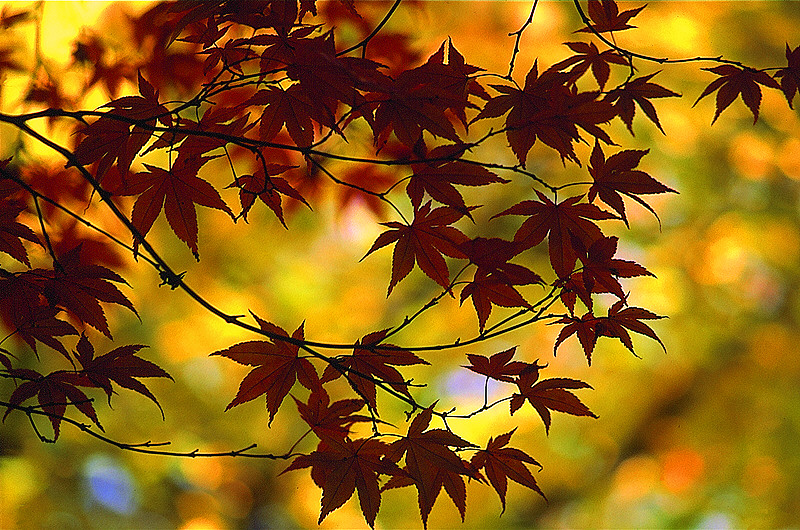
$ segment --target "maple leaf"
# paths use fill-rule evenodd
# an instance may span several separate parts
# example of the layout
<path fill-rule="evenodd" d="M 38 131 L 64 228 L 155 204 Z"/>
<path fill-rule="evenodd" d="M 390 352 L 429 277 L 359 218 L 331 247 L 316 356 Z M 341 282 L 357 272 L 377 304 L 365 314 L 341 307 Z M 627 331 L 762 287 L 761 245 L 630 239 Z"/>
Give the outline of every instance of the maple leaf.
<path fill-rule="evenodd" d="M 589 172 L 594 181 L 589 190 L 588 199 L 591 203 L 598 196 L 606 204 L 618 213 L 628 227 L 628 222 L 622 197 L 624 195 L 634 200 L 645 208 L 658 218 L 654 210 L 638 195 L 668 193 L 666 192 L 678 193 L 675 190 L 659 182 L 643 171 L 636 169 L 642 158 L 650 150 L 627 150 L 616 153 L 606 160 L 605 156 L 598 142 L 596 142 L 590 158 Z"/>
<path fill-rule="evenodd" d="M 322 522 L 328 514 L 340 507 L 357 492 L 362 513 L 368 525 L 373 528 L 381 501 L 381 491 L 378 481 L 379 474 L 394 474 L 400 472 L 396 465 L 384 457 L 389 447 L 385 442 L 371 438 L 353 440 L 345 439 L 331 444 L 321 441 L 316 450 L 308 455 L 297 456 L 281 474 L 293 470 L 311 467 L 311 476 L 315 484 L 322 489 L 321 509 L 318 524 Z"/>
<path fill-rule="evenodd" d="M 573 237 L 580 241 L 587 248 L 603 235 L 600 228 L 590 220 L 616 219 L 614 215 L 588 203 L 580 203 L 582 196 L 570 197 L 557 204 L 535 189 L 540 201 L 529 200 L 523 201 L 494 216 L 515 215 L 524 215 L 528 216 L 515 234 L 514 241 L 529 249 L 536 246 L 548 236 L 550 262 L 559 278 L 565 278 L 571 273 L 577 259 L 577 254 L 572 242 Z"/>
<path fill-rule="evenodd" d="M 264 141 L 271 141 L 284 127 L 297 146 L 304 147 L 310 146 L 314 139 L 314 128 L 311 114 L 313 110 L 312 105 L 298 84 L 293 84 L 286 90 L 272 86 L 258 92 L 246 102 L 245 106 L 254 105 L 266 105 L 260 119 L 259 138 Z M 333 121 L 328 118 L 323 118 L 323 122 L 333 126 Z"/>
<path fill-rule="evenodd" d="M 507 350 L 496 353 L 488 357 L 476 354 L 467 354 L 470 364 L 470 366 L 462 366 L 474 372 L 496 380 L 510 383 L 514 382 L 514 376 L 518 376 L 527 371 L 537 371 L 545 366 L 539 366 L 536 362 L 530 363 L 519 361 L 511 361 L 516 351 L 516 346 Z"/>
<path fill-rule="evenodd" d="M 545 495 L 538 486 L 535 479 L 525 464 L 530 464 L 542 467 L 539 463 L 527 454 L 519 449 L 510 447 L 506 447 L 516 429 L 495 438 L 490 437 L 485 449 L 479 450 L 474 454 L 470 463 L 475 470 L 484 470 L 486 476 L 500 498 L 502 505 L 502 514 L 506 507 L 505 497 L 507 492 L 508 478 L 534 491 L 546 499 Z"/>
<path fill-rule="evenodd" d="M 641 276 L 655 276 L 646 269 L 635 262 L 612 258 L 617 251 L 618 238 L 614 236 L 601 238 L 594 242 L 590 248 L 584 252 L 579 249 L 579 257 L 584 266 L 581 272 L 581 277 L 585 287 L 588 292 L 600 293 L 605 292 L 612 293 L 622 300 L 626 297 L 616 277 L 627 278 Z M 576 245 L 580 247 L 580 242 Z"/>
<path fill-rule="evenodd" d="M 183 150 L 169 170 L 146 164 L 147 171 L 136 173 L 129 182 L 124 195 L 139 195 L 133 207 L 131 221 L 141 236 L 145 236 L 163 209 L 169 224 L 176 236 L 187 244 L 195 257 L 199 261 L 197 216 L 195 204 L 222 210 L 233 218 L 233 213 L 220 196 L 218 191 L 208 182 L 196 176 L 200 168 L 213 157 L 183 156 Z M 134 241 L 135 247 L 139 241 L 135 237 Z"/>
<path fill-rule="evenodd" d="M 461 231 L 449 225 L 459 220 L 464 214 L 451 207 L 443 206 L 431 210 L 431 202 L 429 201 L 421 207 L 415 210 L 413 223 L 409 225 L 394 221 L 382 224 L 392 229 L 381 234 L 376 240 L 364 257 L 385 246 L 394 243 L 392 275 L 388 290 L 389 295 L 397 283 L 407 276 L 416 263 L 425 274 L 445 289 L 450 290 L 449 271 L 443 255 L 461 259 L 465 256 L 457 246 L 468 239 Z"/>
<path fill-rule="evenodd" d="M 720 114 L 740 95 L 743 101 L 751 111 L 754 117 L 754 124 L 757 122 L 762 94 L 759 85 L 780 89 L 780 85 L 764 71 L 738 67 L 730 64 L 725 64 L 710 68 L 703 68 L 702 70 L 708 71 L 720 76 L 709 84 L 695 102 L 693 107 L 702 99 L 718 90 L 716 100 L 716 111 L 712 123 L 716 121 Z"/>
<path fill-rule="evenodd" d="M 564 70 L 571 67 L 569 74 L 575 79 L 579 78 L 591 68 L 592 73 L 600 88 L 603 89 L 610 75 L 610 68 L 609 63 L 624 65 L 628 65 L 628 59 L 621 55 L 616 51 L 611 49 L 600 52 L 594 43 L 573 42 L 565 43 L 576 54 L 550 67 L 555 70 Z"/>
<path fill-rule="evenodd" d="M 582 277 L 582 270 L 578 270 L 565 279 L 559 279 L 554 282 L 554 286 L 562 288 L 559 296 L 562 302 L 568 308 L 570 315 L 574 315 L 574 310 L 577 299 L 580 299 L 589 311 L 592 311 L 593 303 L 591 296 L 591 289 L 587 287 Z"/>
<path fill-rule="evenodd" d="M 598 99 L 600 92 L 576 92 L 570 89 L 573 76 L 550 68 L 539 75 L 536 61 L 527 75 L 523 90 L 501 85 L 491 85 L 502 94 L 491 99 L 473 121 L 508 114 L 506 121 L 506 134 L 509 144 L 521 165 L 525 166 L 527 155 L 537 139 L 558 152 L 563 161 L 567 159 L 579 163 L 572 144 L 581 140 L 578 127 L 609 144 L 613 143 L 610 138 L 597 124 L 609 122 L 616 114 L 608 101 Z"/>
<path fill-rule="evenodd" d="M 620 13 L 617 5 L 614 0 L 589 0 L 588 5 L 588 13 L 593 25 L 576 31 L 589 33 L 594 32 L 601 33 L 626 30 L 637 27 L 629 24 L 630 19 L 637 15 L 646 5 L 637 8 L 626 10 Z"/>
<path fill-rule="evenodd" d="M 81 321 L 95 328 L 111 339 L 111 334 L 100 302 L 113 303 L 126 307 L 139 316 L 132 303 L 112 282 L 128 284 L 123 278 L 108 268 L 99 265 L 83 262 L 81 255 L 82 246 L 80 245 L 58 257 L 58 266 L 53 270 L 38 269 L 31 271 L 29 277 L 35 283 L 39 283 L 41 292 L 52 306 L 62 307 Z"/>
<path fill-rule="evenodd" d="M 460 192 L 453 185 L 481 186 L 493 183 L 509 183 L 484 167 L 458 160 L 440 160 L 442 158 L 459 156 L 464 150 L 463 146 L 453 146 L 447 145 L 438 147 L 427 153 L 426 158 L 434 160 L 412 164 L 413 173 L 407 185 L 406 190 L 413 206 L 418 210 L 425 192 L 433 199 L 445 205 L 450 206 L 470 217 L 469 211 Z"/>
<path fill-rule="evenodd" d="M 26 249 L 22 242 L 23 239 L 41 245 L 40 241 L 34 232 L 27 226 L 22 224 L 15 219 L 26 209 L 25 205 L 20 203 L 5 200 L 0 202 L 0 251 L 9 255 L 18 261 L 30 267 L 30 263 Z"/>
<path fill-rule="evenodd" d="M 626 300 L 620 300 L 609 308 L 607 318 L 602 321 L 598 331 L 598 336 L 604 336 L 618 338 L 631 352 L 635 354 L 630 336 L 627 330 L 647 336 L 658 342 L 666 352 L 666 347 L 651 328 L 640 320 L 655 320 L 665 318 L 645 309 L 637 307 L 626 307 L 622 309 L 626 305 Z"/>
<path fill-rule="evenodd" d="M 531 404 L 544 422 L 548 435 L 551 422 L 551 410 L 578 416 L 588 416 L 598 418 L 569 390 L 593 387 L 582 381 L 566 378 L 554 378 L 538 381 L 538 371 L 522 374 L 516 382 L 521 393 L 513 394 L 510 404 L 510 411 L 512 415 L 523 405 L 526 400 Z"/>
<path fill-rule="evenodd" d="M 478 276 L 477 273 L 475 278 L 464 286 L 460 295 L 461 303 L 469 297 L 471 297 L 478 317 L 480 330 L 483 330 L 492 310 L 492 304 L 503 307 L 525 307 L 529 309 L 530 305 L 518 291 L 503 278 L 496 275 Z"/>
<path fill-rule="evenodd" d="M 159 366 L 136 355 L 146 345 L 129 345 L 118 347 L 96 358 L 94 347 L 83 332 L 76 346 L 75 358 L 79 361 L 83 369 L 79 374 L 78 385 L 101 388 L 107 395 L 109 407 L 111 403 L 111 397 L 114 392 L 112 382 L 122 387 L 139 393 L 150 399 L 160 408 L 163 419 L 164 413 L 154 394 L 137 378 L 160 377 L 167 378 L 174 381 L 172 377 Z"/>
<path fill-rule="evenodd" d="M 589 364 L 591 364 L 591 354 L 598 338 L 604 336 L 618 339 L 636 356 L 628 330 L 647 336 L 657 341 L 666 352 L 665 346 L 654 331 L 640 320 L 653 320 L 665 318 L 645 309 L 636 307 L 625 307 L 626 299 L 620 299 L 608 309 L 608 315 L 604 317 L 596 317 L 591 311 L 578 318 L 571 316 L 563 317 L 554 323 L 566 324 L 561 330 L 554 345 L 554 354 L 561 343 L 573 334 L 577 334 Z"/>
<path fill-rule="evenodd" d="M 390 480 L 383 489 L 413 484 L 418 492 L 418 502 L 423 523 L 426 528 L 428 516 L 443 486 L 463 517 L 466 507 L 466 491 L 461 474 L 476 478 L 480 476 L 450 448 L 467 448 L 475 445 L 444 429 L 427 429 L 431 421 L 433 406 L 423 409 L 412 421 L 407 433 L 403 438 L 390 444 L 387 457 L 396 462 L 405 455 L 405 465 L 404 470 L 410 480 Z"/>
<path fill-rule="evenodd" d="M 78 335 L 77 331 L 72 324 L 55 318 L 62 310 L 58 308 L 38 304 L 38 293 L 26 292 L 24 288 L 18 291 L 0 281 L 0 286 L 4 289 L 8 288 L 8 296 L 20 296 L 20 305 L 10 316 L 15 334 L 29 345 L 33 351 L 37 353 L 36 344 L 37 340 L 59 352 L 71 361 L 68 351 L 56 337 L 71 335 Z M 31 294 L 36 297 L 32 302 Z M 4 303 L 4 297 L 0 297 Z"/>
<path fill-rule="evenodd" d="M 299 356 L 299 343 L 304 337 L 303 324 L 291 336 L 293 343 L 279 338 L 290 338 L 284 329 L 254 316 L 262 331 L 277 337 L 271 341 L 256 340 L 243 342 L 210 354 L 226 357 L 241 364 L 255 367 L 243 378 L 236 396 L 226 407 L 226 411 L 233 407 L 265 395 L 270 425 L 283 401 L 297 380 L 305 387 L 312 390 L 319 387 L 319 379 L 313 364 L 307 359 Z"/>
<path fill-rule="evenodd" d="M 635 112 L 634 102 L 658 128 L 662 133 L 666 134 L 661 125 L 654 106 L 649 100 L 658 98 L 671 97 L 680 97 L 681 95 L 657 84 L 649 82 L 659 71 L 649 75 L 636 78 L 609 92 L 606 99 L 612 103 L 617 114 L 627 126 L 629 131 L 633 136 L 632 123 Z"/>
<path fill-rule="evenodd" d="M 60 426 L 68 405 L 73 405 L 103 431 L 91 401 L 85 393 L 75 386 L 73 373 L 59 371 L 44 375 L 29 369 L 13 369 L 8 372 L 11 377 L 25 380 L 12 393 L 8 400 L 8 404 L 18 406 L 28 399 L 36 396 L 40 407 L 50 420 L 54 433 L 53 441 L 57 440 L 60 434 Z M 13 409 L 11 406 L 7 406 L 3 421 Z"/>
<path fill-rule="evenodd" d="M 267 164 L 258 167 L 252 174 L 238 175 L 235 181 L 226 187 L 239 187 L 239 195 L 242 208 L 241 215 L 245 220 L 257 197 L 270 208 L 285 228 L 286 225 L 283 212 L 281 194 L 297 200 L 308 206 L 308 204 L 302 195 L 284 179 L 276 176 L 297 167 L 279 164 Z"/>
<path fill-rule="evenodd" d="M 148 81 L 139 72 L 138 77 L 140 96 L 125 96 L 103 105 L 114 109 L 108 113 L 135 121 L 134 123 L 102 115 L 98 120 L 79 131 L 84 137 L 73 152 L 76 163 L 84 166 L 99 161 L 96 177 L 99 181 L 116 160 L 121 173 L 127 172 L 134 158 L 151 137 L 152 131 L 136 123 L 139 122 L 150 127 L 154 126 L 157 120 L 168 126 L 172 125 L 171 116 L 166 108 L 158 102 L 158 93 Z"/>
<path fill-rule="evenodd" d="M 316 435 L 322 440 L 331 441 L 342 440 L 349 435 L 352 424 L 359 422 L 373 421 L 369 416 L 353 414 L 363 408 L 366 403 L 363 399 L 351 399 L 339 400 L 331 404 L 328 394 L 323 387 L 319 387 L 310 393 L 307 403 L 303 403 L 292 396 L 297 406 L 300 416 L 311 428 Z"/>
<path fill-rule="evenodd" d="M 336 364 L 330 364 L 325 370 L 321 379 L 322 383 L 336 379 L 347 373 L 348 381 L 359 396 L 367 401 L 370 408 L 376 410 L 376 381 L 380 381 L 389 385 L 395 390 L 411 398 L 407 383 L 400 372 L 392 366 L 403 366 L 425 364 L 430 364 L 410 351 L 386 343 L 382 343 L 389 330 L 380 330 L 366 335 L 356 342 L 352 355 L 336 358 Z M 383 348 L 376 348 L 379 344 Z"/>
<path fill-rule="evenodd" d="M 794 97 L 800 90 L 800 45 L 793 50 L 790 50 L 788 43 L 786 45 L 785 54 L 788 64 L 786 68 L 780 69 L 774 74 L 775 78 L 781 78 L 780 87 L 786 98 L 790 108 L 793 109 L 793 101 Z"/>
<path fill-rule="evenodd" d="M 435 136 L 459 143 L 460 139 L 446 111 L 450 110 L 462 117 L 466 103 L 466 94 L 468 65 L 446 65 L 442 63 L 443 48 L 423 65 L 400 73 L 395 81 L 388 77 L 380 84 L 376 84 L 371 103 L 375 108 L 373 131 L 376 145 L 383 144 L 392 130 L 399 141 L 412 149 L 422 137 L 422 132 L 426 130 Z"/>
<path fill-rule="evenodd" d="M 561 330 L 554 344 L 554 356 L 556 353 L 558 346 L 570 336 L 576 334 L 583 349 L 589 365 L 591 365 L 591 358 L 598 336 L 597 328 L 601 319 L 595 316 L 590 309 L 588 312 L 579 318 L 572 316 L 563 317 L 554 323 L 559 324 L 566 324 Z"/>

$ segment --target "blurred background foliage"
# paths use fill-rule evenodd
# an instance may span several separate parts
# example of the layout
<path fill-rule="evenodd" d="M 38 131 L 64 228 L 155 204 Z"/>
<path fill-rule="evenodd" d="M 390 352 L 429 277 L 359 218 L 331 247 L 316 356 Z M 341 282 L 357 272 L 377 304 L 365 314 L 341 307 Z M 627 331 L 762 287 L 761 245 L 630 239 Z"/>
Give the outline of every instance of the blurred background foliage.
<path fill-rule="evenodd" d="M 440 498 L 428 522 L 431 528 L 631 527 L 692 528 L 790 527 L 800 525 L 800 328 L 800 119 L 777 91 L 765 91 L 758 124 L 739 100 L 711 127 L 713 97 L 689 107 L 713 77 L 696 63 L 661 66 L 640 62 L 641 75 L 664 69 L 654 81 L 684 95 L 656 102 L 666 137 L 637 114 L 632 138 L 618 121 L 611 127 L 624 148 L 650 148 L 643 169 L 681 193 L 652 200 L 662 222 L 635 205 L 630 205 L 631 230 L 617 229 L 623 254 L 642 263 L 659 277 L 630 281 L 631 303 L 670 317 L 654 324 L 668 351 L 645 339 L 636 341 L 638 359 L 617 342 L 601 338 L 589 368 L 574 337 L 552 355 L 557 328 L 539 325 L 474 348 L 431 354 L 437 368 L 414 371 L 422 403 L 437 396 L 464 411 L 481 406 L 483 379 L 461 368 L 465 353 L 491 354 L 518 344 L 522 357 L 550 364 L 543 376 L 580 378 L 595 387 L 580 394 L 599 420 L 555 415 L 549 438 L 536 414 L 522 409 L 511 423 L 503 406 L 451 426 L 464 437 L 480 443 L 519 424 L 514 440 L 545 466 L 536 476 L 550 503 L 512 483 L 505 514 L 493 490 L 469 483 L 467 519 L 462 525 L 455 507 Z M 12 413 L 0 427 L 0 528 L 62 527 L 292 528 L 316 526 L 320 494 L 306 472 L 278 476 L 287 463 L 242 458 L 198 459 L 156 457 L 115 450 L 65 425 L 57 445 L 40 444 L 23 415 Z M 298 208 L 285 231 L 263 209 L 235 226 L 214 214 L 201 217 L 199 265 L 162 225 L 152 232 L 154 242 L 207 297 L 231 313 L 251 311 L 292 331 L 304 320 L 308 337 L 346 342 L 399 321 L 435 294 L 434 286 L 417 271 L 386 300 L 391 253 L 381 251 L 358 263 L 380 230 L 375 213 L 356 201 L 340 211 L 335 202 L 319 199 L 312 212 Z M 304 431 L 287 401 L 269 429 L 262 399 L 223 413 L 246 369 L 207 354 L 250 337 L 219 322 L 179 292 L 168 292 L 150 269 L 131 263 L 124 275 L 134 288 L 126 290 L 141 314 L 142 323 L 127 313 L 109 310 L 117 343 L 143 343 L 176 380 L 149 383 L 166 411 L 165 422 L 151 402 L 127 392 L 115 397 L 113 411 L 103 410 L 100 417 L 109 435 L 125 442 L 172 441 L 174 450 L 232 450 L 256 442 L 262 451 L 284 452 Z M 653 2 L 635 20 L 639 28 L 617 36 L 619 45 L 657 57 L 722 56 L 759 68 L 785 65 L 784 47 L 800 45 L 800 2 Z M 531 5 L 527 2 L 424 2 L 398 12 L 389 29 L 415 28 L 412 37 L 425 58 L 449 36 L 471 64 L 505 74 L 514 40 L 506 35 L 523 25 Z M 147 2 L 47 2 L 43 10 L 39 52 L 80 86 L 81 72 L 70 66 L 74 40 L 91 31 L 124 44 L 124 15 L 147 9 Z M 524 37 L 514 76 L 521 82 L 536 57 L 541 68 L 564 58 L 580 24 L 570 2 L 541 2 Z M 404 344 L 432 344 L 473 335 L 477 326 L 472 308 L 446 299 L 397 340 Z M 386 492 L 376 528 L 420 527 L 414 490 Z M 473 195 L 483 219 L 532 192 L 525 182 Z M 584 172 L 535 147 L 529 163 L 536 173 L 555 180 Z M 20 97 L 31 81 L 23 72 L 6 72 L 0 104 L 4 112 L 20 111 Z M 0 32 L 1 43 L 14 45 L 21 65 L 34 53 L 35 31 L 30 27 Z M 364 527 L 355 499 L 325 519 L 325 528 Z M 84 97 L 86 109 L 104 103 L 108 96 L 99 85 Z M 402 424 L 400 406 L 383 398 L 382 409 Z M 13 140 L 4 129 L 0 137 L 4 152 Z M 481 156 L 509 156 L 486 147 Z M 1 380 L 0 391 L 7 396 L 11 382 Z M 31 3 L 6 2 L 13 11 Z M 495 220 L 501 233 L 514 227 Z M 313 450 L 310 439 L 298 449 Z M 366 9 L 386 9 L 373 2 Z"/>

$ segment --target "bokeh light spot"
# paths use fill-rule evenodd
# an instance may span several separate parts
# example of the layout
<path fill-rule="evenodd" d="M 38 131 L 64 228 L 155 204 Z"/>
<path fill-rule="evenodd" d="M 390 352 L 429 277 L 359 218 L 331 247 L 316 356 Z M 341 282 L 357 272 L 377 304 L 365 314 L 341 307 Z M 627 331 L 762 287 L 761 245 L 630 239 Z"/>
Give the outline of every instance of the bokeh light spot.
<path fill-rule="evenodd" d="M 132 514 L 136 509 L 133 480 L 130 473 L 109 457 L 98 455 L 94 455 L 87 460 L 84 469 L 85 482 L 92 503 L 97 503 L 109 510 L 119 514 Z"/>

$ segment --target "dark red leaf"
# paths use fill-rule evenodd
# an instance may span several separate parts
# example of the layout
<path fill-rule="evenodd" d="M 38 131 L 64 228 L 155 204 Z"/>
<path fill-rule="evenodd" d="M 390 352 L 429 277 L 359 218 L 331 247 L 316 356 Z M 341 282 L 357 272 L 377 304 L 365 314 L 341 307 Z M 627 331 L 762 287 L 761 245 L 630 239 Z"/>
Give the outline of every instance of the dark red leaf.
<path fill-rule="evenodd" d="M 513 215 L 524 215 L 528 217 L 516 232 L 514 241 L 529 249 L 542 242 L 545 237 L 549 237 L 549 255 L 552 266 L 559 278 L 566 278 L 572 271 L 577 259 L 577 253 L 573 246 L 572 238 L 578 239 L 586 248 L 602 236 L 601 230 L 592 220 L 614 219 L 614 215 L 600 209 L 592 204 L 580 203 L 581 196 L 570 197 L 557 204 L 536 189 L 540 201 L 525 200 L 494 216 Z"/>
<path fill-rule="evenodd" d="M 506 507 L 505 497 L 507 490 L 508 478 L 534 491 L 545 498 L 544 494 L 538 486 L 535 479 L 525 464 L 535 465 L 541 467 L 539 463 L 520 449 L 506 447 L 516 429 L 495 438 L 490 438 L 485 449 L 477 451 L 473 456 L 470 462 L 474 469 L 483 471 L 500 498 L 503 513 Z"/>
<path fill-rule="evenodd" d="M 537 371 L 544 367 L 539 365 L 535 362 L 531 363 L 520 361 L 511 361 L 516 351 L 516 346 L 507 350 L 492 355 L 488 358 L 484 356 L 476 354 L 466 354 L 471 364 L 463 367 L 474 372 L 496 380 L 507 382 L 514 382 L 514 376 L 518 376 L 529 371 Z"/>
<path fill-rule="evenodd" d="M 322 383 L 335 379 L 346 374 L 349 382 L 359 397 L 366 400 L 371 409 L 376 409 L 376 383 L 381 382 L 389 385 L 396 391 L 411 397 L 406 380 L 394 366 L 403 366 L 425 364 L 430 364 L 408 350 L 381 341 L 387 336 L 388 329 L 368 334 L 356 342 L 352 355 L 337 358 L 335 364 L 330 364 L 325 370 L 321 379 Z"/>
<path fill-rule="evenodd" d="M 242 364 L 256 367 L 243 378 L 236 396 L 225 410 L 265 395 L 270 424 L 281 405 L 297 380 L 305 387 L 313 390 L 319 387 L 319 379 L 314 367 L 308 359 L 299 356 L 299 346 L 296 342 L 303 341 L 303 324 L 292 334 L 291 341 L 282 340 L 278 337 L 290 338 L 285 330 L 253 315 L 261 329 L 277 338 L 270 341 L 256 340 L 239 343 L 228 348 L 210 354 L 223 356 Z"/>
<path fill-rule="evenodd" d="M 563 378 L 557 378 L 547 379 L 537 382 L 539 372 L 532 372 L 521 375 L 517 382 L 520 392 L 513 395 L 510 404 L 511 415 L 522 406 L 526 400 L 531 404 L 543 420 L 548 434 L 551 421 L 550 411 L 552 410 L 578 416 L 588 416 L 597 418 L 570 390 L 574 389 L 593 388 L 586 383 L 578 380 Z"/>
<path fill-rule="evenodd" d="M 396 243 L 393 254 L 392 276 L 388 290 L 389 294 L 396 284 L 408 275 L 416 263 L 425 274 L 446 289 L 450 290 L 449 271 L 443 255 L 462 259 L 464 255 L 458 246 L 468 239 L 463 233 L 450 225 L 460 219 L 464 214 L 451 207 L 443 206 L 432 210 L 430 201 L 415 211 L 414 221 L 409 225 L 393 221 L 382 224 L 392 229 L 380 235 L 369 250 L 366 255 L 392 243 Z"/>
<path fill-rule="evenodd" d="M 718 90 L 716 100 L 716 111 L 712 123 L 713 124 L 722 112 L 740 95 L 743 101 L 751 111 L 754 117 L 754 123 L 757 122 L 762 94 L 759 85 L 781 89 L 781 85 L 765 72 L 748 68 L 741 68 L 728 64 L 724 64 L 711 68 L 702 69 L 720 76 L 709 84 L 695 102 L 693 106 L 697 104 L 700 100 Z"/>

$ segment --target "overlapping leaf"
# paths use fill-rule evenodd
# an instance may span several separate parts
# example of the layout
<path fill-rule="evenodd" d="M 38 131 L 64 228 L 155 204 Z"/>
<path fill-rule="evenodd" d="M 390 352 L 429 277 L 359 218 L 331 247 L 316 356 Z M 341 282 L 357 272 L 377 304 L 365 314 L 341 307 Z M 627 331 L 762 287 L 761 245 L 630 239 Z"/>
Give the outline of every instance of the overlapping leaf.
<path fill-rule="evenodd" d="M 406 477 L 400 476 L 387 482 L 385 489 L 414 484 L 418 493 L 418 503 L 423 523 L 427 528 L 427 518 L 443 486 L 463 517 L 466 507 L 466 492 L 462 475 L 478 478 L 477 472 L 473 469 L 453 451 L 452 447 L 461 448 L 471 447 L 475 445 L 444 429 L 428 429 L 432 416 L 432 407 L 428 407 L 415 416 L 410 425 L 406 437 L 391 443 L 386 456 L 397 463 L 404 455 Z"/>
<path fill-rule="evenodd" d="M 581 139 L 578 128 L 582 129 L 592 136 L 609 144 L 613 143 L 607 133 L 598 126 L 610 121 L 616 114 L 610 103 L 600 97 L 600 92 L 577 92 L 571 89 L 573 75 L 550 68 L 540 75 L 535 62 L 527 77 L 522 90 L 502 85 L 492 85 L 500 94 L 489 101 L 474 120 L 501 116 L 508 113 L 506 120 L 506 134 L 509 144 L 520 162 L 524 167 L 528 153 L 537 139 L 557 151 L 563 160 L 567 159 L 580 163 L 572 145 Z"/>
<path fill-rule="evenodd" d="M 571 239 L 576 238 L 587 248 L 598 239 L 602 237 L 602 231 L 592 220 L 614 219 L 615 216 L 591 204 L 581 203 L 582 196 L 570 197 L 557 204 L 536 189 L 539 200 L 525 200 L 494 216 L 513 215 L 523 215 L 527 217 L 515 234 L 514 241 L 528 248 L 536 246 L 548 237 L 550 261 L 556 274 L 561 278 L 567 277 L 572 271 L 578 256 Z"/>
<path fill-rule="evenodd" d="M 304 337 L 303 324 L 290 337 L 285 330 L 253 315 L 262 331 L 276 337 L 273 341 L 258 340 L 242 342 L 211 354 L 225 357 L 242 364 L 254 367 L 241 382 L 236 397 L 227 405 L 226 410 L 265 395 L 267 409 L 269 413 L 269 424 L 297 380 L 308 389 L 317 389 L 320 383 L 316 370 L 309 360 L 299 356 L 299 343 Z"/>
<path fill-rule="evenodd" d="M 794 97 L 800 90 L 800 45 L 793 50 L 790 49 L 787 42 L 785 53 L 788 64 L 786 68 L 779 69 L 775 74 L 775 78 L 780 78 L 780 87 L 786 98 L 790 108 L 793 108 L 793 101 Z"/>
<path fill-rule="evenodd" d="M 145 345 L 129 345 L 118 347 L 96 358 L 94 348 L 84 333 L 76 345 L 76 357 L 83 369 L 78 375 L 77 382 L 83 386 L 92 386 L 101 388 L 106 394 L 110 405 L 111 397 L 114 392 L 112 383 L 144 395 L 155 403 L 161 411 L 163 416 L 163 411 L 155 396 L 138 378 L 159 377 L 173 379 L 163 368 L 136 355 Z"/>
<path fill-rule="evenodd" d="M 321 380 L 323 383 L 346 375 L 349 382 L 359 397 L 366 400 L 371 409 L 376 409 L 376 381 L 388 385 L 396 391 L 411 397 L 406 380 L 394 366 L 405 366 L 429 363 L 416 355 L 412 352 L 383 342 L 389 330 L 383 330 L 368 334 L 356 342 L 352 355 L 337 358 L 335 363 L 326 367 Z"/>
<path fill-rule="evenodd" d="M 311 467 L 311 476 L 315 484 L 322 489 L 321 509 L 318 524 L 322 522 L 328 514 L 340 507 L 357 492 L 361 509 L 365 519 L 370 527 L 374 527 L 376 518 L 381 502 L 381 490 L 379 484 L 379 475 L 384 474 L 392 475 L 400 472 L 396 465 L 384 457 L 390 447 L 385 443 L 376 439 L 360 439 L 354 440 L 344 439 L 335 443 L 320 442 L 318 449 L 307 455 L 297 456 L 283 472 Z"/>
<path fill-rule="evenodd" d="M 554 323 L 566 324 L 561 330 L 554 345 L 554 353 L 562 342 L 573 335 L 577 335 L 589 363 L 591 365 L 591 356 L 598 337 L 604 336 L 618 339 L 635 355 L 632 340 L 628 331 L 632 331 L 649 337 L 656 341 L 665 349 L 664 345 L 652 328 L 651 328 L 641 320 L 655 320 L 665 318 L 648 310 L 637 307 L 626 307 L 626 301 L 622 299 L 611 306 L 606 317 L 596 317 L 591 311 L 578 318 L 574 316 L 563 317 Z"/>
<path fill-rule="evenodd" d="M 54 440 L 57 440 L 60 434 L 60 428 L 67 406 L 73 405 L 102 430 L 101 426 L 93 405 L 88 396 L 76 386 L 74 373 L 60 371 L 45 375 L 29 369 L 14 369 L 9 371 L 9 375 L 23 381 L 12 393 L 7 402 L 18 406 L 36 395 L 41 410 L 49 417 L 54 433 Z M 4 421 L 13 408 L 8 406 L 2 420 Z"/>
<path fill-rule="evenodd" d="M 512 361 L 516 351 L 516 346 L 507 350 L 492 355 L 488 357 L 476 354 L 467 354 L 470 365 L 464 367 L 474 372 L 496 380 L 510 383 L 515 381 L 515 378 L 526 372 L 537 371 L 544 367 L 539 365 L 535 362 L 531 363 L 520 361 Z"/>

